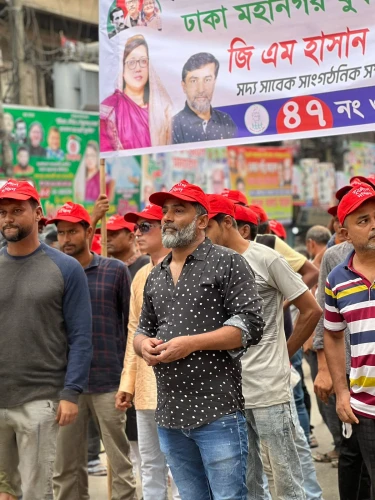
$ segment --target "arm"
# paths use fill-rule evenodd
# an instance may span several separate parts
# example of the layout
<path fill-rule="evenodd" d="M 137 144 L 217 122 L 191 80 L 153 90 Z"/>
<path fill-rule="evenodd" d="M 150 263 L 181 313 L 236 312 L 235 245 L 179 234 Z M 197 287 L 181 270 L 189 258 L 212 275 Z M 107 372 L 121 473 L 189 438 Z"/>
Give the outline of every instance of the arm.
<path fill-rule="evenodd" d="M 91 225 L 93 229 L 92 237 L 90 239 L 90 249 L 91 247 L 92 241 L 94 237 L 95 231 L 98 223 L 105 215 L 109 210 L 109 200 L 105 194 L 100 194 L 94 205 L 93 211 L 91 215 Z"/>
<path fill-rule="evenodd" d="M 319 398 L 327 405 L 329 396 L 333 393 L 333 384 L 326 358 L 325 353 L 323 349 L 317 350 L 318 372 L 316 377 L 314 381 L 314 391 Z"/>
<path fill-rule="evenodd" d="M 300 313 L 292 334 L 287 343 L 289 358 L 306 342 L 313 332 L 322 314 L 322 310 L 310 292 L 306 291 L 297 298 L 290 302 L 296 306 Z"/>
<path fill-rule="evenodd" d="M 57 420 L 60 425 L 66 425 L 72 422 L 78 413 L 78 397 L 86 387 L 88 383 L 92 354 L 92 323 L 91 300 L 86 276 L 82 268 L 77 262 L 69 268 L 69 273 L 65 278 L 65 290 L 63 298 L 63 314 L 66 330 L 69 350 L 64 388 L 61 392 L 60 397 L 61 401 L 57 413 Z"/>
<path fill-rule="evenodd" d="M 142 298 L 137 297 L 141 290 L 141 283 L 139 283 L 139 272 L 134 279 L 131 287 L 130 306 L 127 342 L 123 368 L 120 382 L 119 389 L 116 395 L 116 409 L 123 410 L 130 407 L 135 391 L 135 383 L 137 371 L 137 360 L 135 351 L 133 346 L 134 336 L 138 323 L 141 312 L 141 308 Z"/>
<path fill-rule="evenodd" d="M 345 344 L 344 331 L 334 332 L 324 329 L 324 339 L 326 355 L 328 367 L 332 377 L 334 389 L 336 394 L 336 407 L 337 413 L 341 421 L 351 424 L 359 422 L 352 410 L 350 404 L 350 395 L 346 379 Z"/>

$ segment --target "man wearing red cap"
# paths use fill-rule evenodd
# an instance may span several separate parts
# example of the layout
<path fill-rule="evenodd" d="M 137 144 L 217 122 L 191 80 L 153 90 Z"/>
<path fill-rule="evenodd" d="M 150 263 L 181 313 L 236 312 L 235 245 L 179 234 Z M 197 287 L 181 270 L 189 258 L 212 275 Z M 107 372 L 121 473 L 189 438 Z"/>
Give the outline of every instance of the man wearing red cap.
<path fill-rule="evenodd" d="M 162 240 L 164 246 L 173 249 L 171 253 L 152 270 L 146 282 L 142 312 L 134 343 L 135 350 L 155 371 L 158 387 L 156 417 L 161 447 L 167 459 L 182 500 L 200 499 L 207 500 L 212 496 L 216 499 L 247 500 L 247 491 L 245 475 L 248 447 L 241 383 L 240 357 L 250 345 L 258 343 L 262 335 L 261 302 L 256 290 L 252 272 L 244 259 L 232 251 L 213 245 L 205 236 L 208 219 L 209 203 L 203 191 L 197 186 L 181 181 L 167 193 L 155 193 L 150 198 L 151 202 L 163 207 Z"/>
<path fill-rule="evenodd" d="M 87 384 L 92 353 L 90 296 L 84 272 L 77 262 L 38 240 L 38 223 L 42 216 L 38 193 L 29 183 L 10 179 L 0 189 L 0 222 L 1 232 L 8 246 L 0 251 L 0 271 L 2 279 L 0 290 L 0 470 L 6 474 L 14 491 L 25 500 L 52 498 L 52 475 L 58 426 L 73 426 L 78 412 L 78 397 Z"/>
<path fill-rule="evenodd" d="M 136 241 L 134 231 L 134 224 L 127 222 L 122 215 L 112 215 L 107 222 L 107 244 L 108 256 L 121 260 L 128 268 L 133 279 L 138 270 L 149 263 L 149 257 L 145 255 L 142 255 L 136 245 Z M 96 232 L 100 232 L 99 228 Z"/>
<path fill-rule="evenodd" d="M 336 396 L 336 407 L 339 418 L 345 423 L 352 425 L 352 432 L 357 436 L 360 449 L 371 479 L 372 489 L 372 498 L 375 498 L 375 320 L 374 309 L 375 291 L 374 284 L 375 244 L 375 190 L 368 184 L 362 183 L 353 187 L 340 201 L 337 214 L 344 234 L 348 241 L 353 244 L 354 250 L 343 263 L 337 266 L 327 277 L 325 297 L 324 344 L 328 367 L 330 371 Z M 345 347 L 344 332 L 346 325 L 350 331 L 351 354 L 350 393 L 347 385 L 345 365 Z"/>
<path fill-rule="evenodd" d="M 60 249 L 77 260 L 85 271 L 89 287 L 93 317 L 92 325 L 93 343 L 93 352 L 88 385 L 79 401 L 80 414 L 73 425 L 59 432 L 55 466 L 54 491 L 56 500 L 89 500 L 87 469 L 87 430 L 90 411 L 99 429 L 109 459 L 113 473 L 112 482 L 112 500 L 133 500 L 135 492 L 135 484 L 129 454 L 130 449 L 128 440 L 125 434 L 125 414 L 115 409 L 115 392 L 118 388 L 126 346 L 130 291 L 130 275 L 125 265 L 116 259 L 104 258 L 90 252 L 90 240 L 92 236 L 89 213 L 81 205 L 68 202 L 58 210 L 55 217 L 48 222 L 56 224 Z"/>
<path fill-rule="evenodd" d="M 248 202 L 246 196 L 240 191 L 236 190 L 224 189 L 221 194 L 223 196 L 230 199 L 231 200 L 236 204 L 238 204 L 242 206 L 247 206 Z"/>
<path fill-rule="evenodd" d="M 210 208 L 207 235 L 215 243 L 231 249 L 241 254 L 248 262 L 254 272 L 259 294 L 263 298 L 265 315 L 264 337 L 256 346 L 252 346 L 242 358 L 243 389 L 248 426 L 249 440 L 249 458 L 247 474 L 247 484 L 249 491 L 249 498 L 264 498 L 263 469 L 260 453 L 260 442 L 266 452 L 267 460 L 270 464 L 277 498 L 305 499 L 304 481 L 294 436 L 294 425 L 291 414 L 290 371 L 290 358 L 312 333 L 321 315 L 321 310 L 298 274 L 293 271 L 282 256 L 273 250 L 255 242 L 249 242 L 242 238 L 237 228 L 236 218 L 252 220 L 253 212 L 247 212 L 245 207 L 235 207 L 231 201 L 221 196 L 209 195 Z M 283 311 L 284 296 L 299 309 L 300 314 L 292 335 L 286 343 L 284 330 Z M 315 498 L 321 498 L 321 489 L 315 480 Z"/>
<path fill-rule="evenodd" d="M 148 277 L 153 267 L 163 260 L 170 251 L 163 247 L 161 233 L 161 220 L 163 216 L 162 209 L 156 205 L 150 204 L 141 212 L 125 214 L 125 221 L 135 225 L 139 249 L 150 256 L 151 262 L 142 268 L 136 275 L 132 283 L 127 344 L 122 375 L 119 390 L 116 396 L 116 407 L 121 410 L 129 409 L 133 398 L 136 410 L 137 420 L 139 449 L 142 461 L 141 467 L 142 479 L 142 492 L 144 500 L 165 499 L 168 495 L 168 470 L 164 454 L 161 452 L 155 419 L 156 399 L 157 392 L 155 376 L 152 367 L 147 365 L 145 361 L 136 355 L 133 344 L 135 332 L 137 328 L 142 309 L 144 288 Z"/>

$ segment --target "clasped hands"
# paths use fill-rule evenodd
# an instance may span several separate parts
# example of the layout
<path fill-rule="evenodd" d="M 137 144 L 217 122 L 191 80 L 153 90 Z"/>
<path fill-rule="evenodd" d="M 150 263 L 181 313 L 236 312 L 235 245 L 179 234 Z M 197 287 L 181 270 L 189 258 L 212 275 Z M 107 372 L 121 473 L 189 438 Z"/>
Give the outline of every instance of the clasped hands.
<path fill-rule="evenodd" d="M 142 341 L 141 347 L 142 357 L 149 366 L 154 366 L 160 363 L 169 363 L 186 357 L 193 352 L 191 336 L 182 336 L 174 338 L 167 342 L 160 339 L 152 338 L 147 338 Z"/>

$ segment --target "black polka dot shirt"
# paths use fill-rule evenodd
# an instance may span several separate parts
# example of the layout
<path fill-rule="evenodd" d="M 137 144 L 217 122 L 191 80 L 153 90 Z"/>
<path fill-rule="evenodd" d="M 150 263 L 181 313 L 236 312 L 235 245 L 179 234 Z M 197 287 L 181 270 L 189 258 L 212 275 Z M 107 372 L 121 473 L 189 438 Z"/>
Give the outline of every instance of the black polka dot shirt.
<path fill-rule="evenodd" d="M 170 428 L 194 428 L 212 422 L 225 415 L 245 408 L 241 385 L 241 366 L 240 357 L 250 345 L 259 343 L 263 333 L 262 300 L 258 294 L 253 273 L 246 260 L 240 255 L 228 249 L 212 244 L 208 238 L 187 258 L 176 286 L 173 281 L 169 266 L 171 259 L 171 254 L 152 270 L 145 286 L 143 307 L 138 328 L 136 333 L 168 341 L 179 336 L 199 334 L 216 330 L 226 325 L 239 327 L 242 332 L 242 347 L 232 351 L 197 351 L 183 359 L 165 364 L 161 363 L 154 367 L 157 382 L 158 402 L 156 412 L 156 420 L 159 426 Z"/>

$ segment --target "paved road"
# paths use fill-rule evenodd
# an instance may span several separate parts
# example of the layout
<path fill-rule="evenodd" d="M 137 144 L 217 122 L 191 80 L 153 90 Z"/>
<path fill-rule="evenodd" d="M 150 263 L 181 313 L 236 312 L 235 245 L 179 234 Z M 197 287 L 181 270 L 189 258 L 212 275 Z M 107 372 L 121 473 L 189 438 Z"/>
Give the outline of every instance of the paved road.
<path fill-rule="evenodd" d="M 314 432 L 320 445 L 319 448 L 313 450 L 313 453 L 320 452 L 326 452 L 332 450 L 332 441 L 329 433 L 319 414 L 313 392 L 308 366 L 306 365 L 304 368 L 306 375 L 306 382 L 310 393 L 312 397 L 313 406 L 312 411 L 312 423 L 315 427 Z M 316 463 L 317 475 L 322 488 L 324 496 L 324 500 L 338 500 L 337 475 L 337 469 L 333 469 L 330 464 L 324 464 Z M 107 500 L 107 489 L 106 478 L 90 478 L 90 496 L 91 500 Z M 141 491 L 139 487 L 139 498 L 141 498 Z"/>

